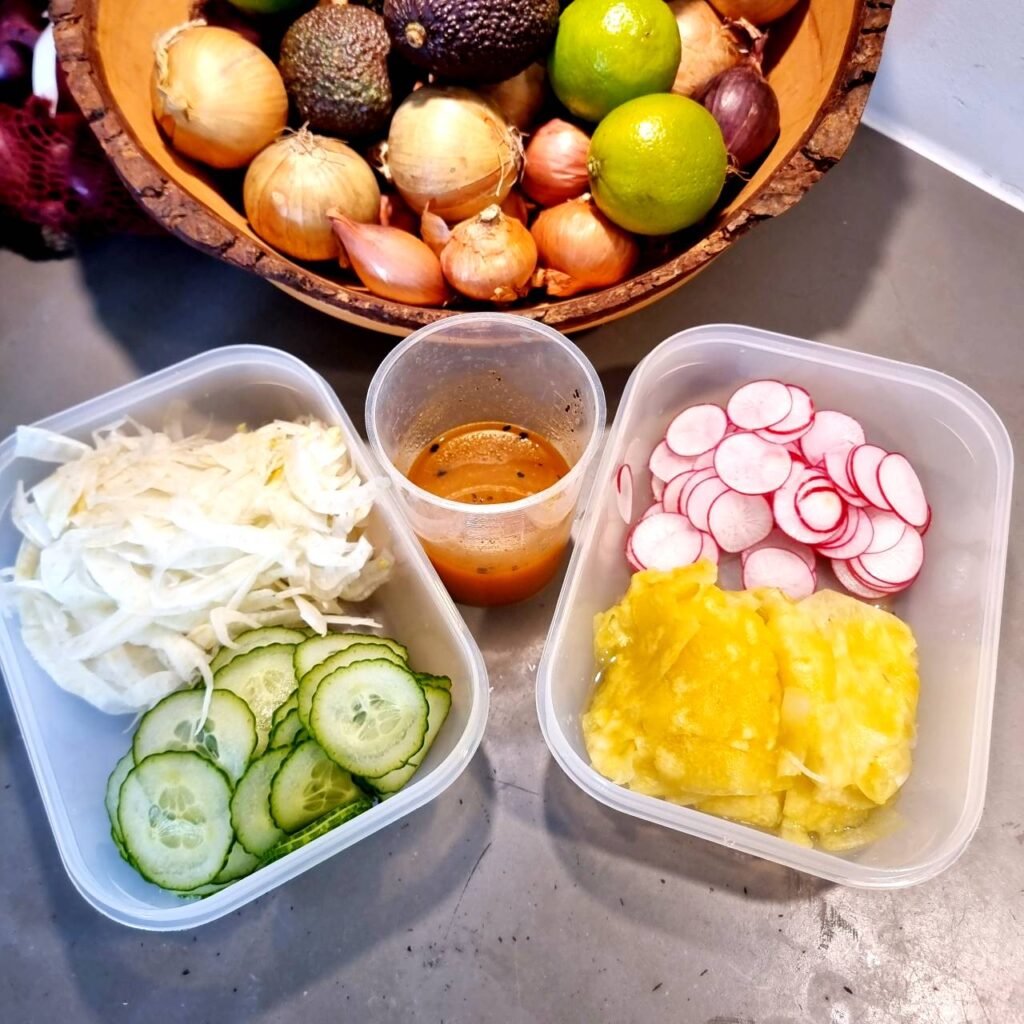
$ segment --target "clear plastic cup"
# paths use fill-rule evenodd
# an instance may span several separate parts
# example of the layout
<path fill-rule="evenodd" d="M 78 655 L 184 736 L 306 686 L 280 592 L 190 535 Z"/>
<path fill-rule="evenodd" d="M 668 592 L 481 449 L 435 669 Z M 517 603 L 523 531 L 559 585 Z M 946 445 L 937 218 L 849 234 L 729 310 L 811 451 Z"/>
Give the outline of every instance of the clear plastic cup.
<path fill-rule="evenodd" d="M 605 396 L 595 369 L 579 349 L 556 330 L 525 318 L 506 314 L 476 313 L 451 317 L 415 332 L 388 355 L 371 381 L 366 404 L 366 425 L 370 447 L 395 483 L 415 532 L 452 596 L 466 604 L 497 605 L 521 600 L 540 590 L 556 572 L 568 542 L 575 511 L 589 465 L 600 445 L 606 414 Z M 521 426 L 546 438 L 562 455 L 571 468 L 556 484 L 525 499 L 490 506 L 470 505 L 437 496 L 411 482 L 406 475 L 418 455 L 437 435 L 465 424 L 496 420 Z"/>

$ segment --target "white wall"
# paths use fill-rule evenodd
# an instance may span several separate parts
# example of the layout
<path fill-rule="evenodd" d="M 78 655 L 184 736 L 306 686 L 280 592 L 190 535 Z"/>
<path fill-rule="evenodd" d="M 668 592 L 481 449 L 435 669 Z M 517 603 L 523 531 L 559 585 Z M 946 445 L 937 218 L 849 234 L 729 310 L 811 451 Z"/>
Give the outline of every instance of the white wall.
<path fill-rule="evenodd" d="M 896 0 L 879 70 L 864 118 L 864 122 L 1019 208 L 1024 209 L 1024 2 L 1020 0 Z"/>

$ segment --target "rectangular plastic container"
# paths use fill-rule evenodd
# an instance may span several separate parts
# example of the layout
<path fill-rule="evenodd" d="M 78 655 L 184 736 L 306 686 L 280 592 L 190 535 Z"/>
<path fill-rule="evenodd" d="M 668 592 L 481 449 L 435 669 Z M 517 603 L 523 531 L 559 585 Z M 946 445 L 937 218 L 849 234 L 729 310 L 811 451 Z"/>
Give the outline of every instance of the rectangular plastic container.
<path fill-rule="evenodd" d="M 687 330 L 668 339 L 643 360 L 630 378 L 608 441 L 538 671 L 537 706 L 542 729 L 554 757 L 574 782 L 596 799 L 620 811 L 845 885 L 894 889 L 926 881 L 954 863 L 979 824 L 985 796 L 1012 486 L 1013 459 L 1009 436 L 996 414 L 976 393 L 946 375 L 910 365 L 739 326 L 717 325 Z M 627 527 L 617 511 L 613 477 L 622 463 L 632 466 L 635 517 L 647 506 L 650 492 L 647 458 L 673 415 L 694 402 L 725 402 L 738 384 L 767 376 L 806 387 L 820 408 L 837 408 L 862 421 L 870 441 L 906 453 L 921 476 L 934 511 L 922 574 L 891 608 L 911 626 L 919 642 L 921 689 L 914 769 L 895 806 L 904 822 L 895 833 L 847 856 L 802 848 L 756 829 L 634 792 L 609 782 L 590 766 L 579 725 L 594 688 L 593 617 L 622 599 L 631 575 L 622 553 Z"/>
<path fill-rule="evenodd" d="M 382 619 L 388 632 L 408 644 L 412 662 L 427 671 L 449 675 L 453 682 L 452 712 L 420 771 L 404 790 L 359 817 L 206 899 L 185 901 L 146 882 L 120 858 L 111 840 L 103 800 L 106 778 L 129 744 L 131 716 L 108 716 L 59 688 L 35 663 L 21 642 L 17 616 L 0 617 L 0 663 L 60 855 L 72 882 L 87 901 L 111 919 L 130 926 L 154 930 L 177 930 L 206 924 L 234 910 L 432 800 L 450 786 L 466 767 L 482 738 L 490 699 L 487 675 L 479 649 L 402 516 L 389 491 L 375 505 L 367 530 L 375 545 L 387 545 L 397 560 L 393 576 L 367 603 L 357 606 Z M 365 478 L 383 477 L 328 383 L 302 362 L 277 350 L 256 346 L 231 346 L 208 352 L 39 422 L 41 426 L 89 441 L 91 431 L 127 414 L 152 428 L 161 428 L 169 412 L 182 416 L 186 432 L 207 429 L 213 437 L 227 436 L 240 422 L 256 427 L 276 418 L 311 416 L 341 427 L 358 471 Z M 18 478 L 29 488 L 52 469 L 37 462 L 13 459 L 13 437 L 0 444 L 0 565 L 12 565 L 21 539 L 10 520 L 10 501 Z"/>

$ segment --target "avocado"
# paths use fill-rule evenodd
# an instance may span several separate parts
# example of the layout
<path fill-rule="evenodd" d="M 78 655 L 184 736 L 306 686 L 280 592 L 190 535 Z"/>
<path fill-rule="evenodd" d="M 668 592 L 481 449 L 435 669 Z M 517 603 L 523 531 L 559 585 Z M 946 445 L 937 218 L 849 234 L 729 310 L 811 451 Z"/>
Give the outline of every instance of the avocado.
<path fill-rule="evenodd" d="M 497 82 L 514 76 L 547 53 L 557 31 L 560 0 L 384 0 L 383 15 L 395 49 L 411 63 L 451 81 L 481 83 Z"/>
<path fill-rule="evenodd" d="M 346 137 L 370 135 L 385 128 L 392 106 L 392 93 L 387 60 L 391 45 L 382 17 L 365 7 L 332 3 L 313 8 L 294 22 L 282 39 L 279 66 L 287 91 L 299 118 L 313 130 Z"/>

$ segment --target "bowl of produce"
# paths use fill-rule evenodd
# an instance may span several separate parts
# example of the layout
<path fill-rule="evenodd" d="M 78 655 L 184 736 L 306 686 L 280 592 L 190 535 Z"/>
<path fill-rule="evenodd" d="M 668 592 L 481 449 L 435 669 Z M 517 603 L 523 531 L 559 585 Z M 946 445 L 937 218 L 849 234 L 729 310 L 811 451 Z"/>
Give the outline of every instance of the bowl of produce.
<path fill-rule="evenodd" d="M 636 368 L 619 407 L 539 668 L 537 702 L 542 731 L 557 762 L 586 793 L 620 811 L 839 883 L 870 888 L 893 888 L 924 882 L 955 862 L 978 826 L 984 803 L 1009 522 L 1014 457 L 1005 427 L 984 400 L 956 380 L 926 369 L 747 328 L 718 325 L 681 332 L 660 345 Z"/>
<path fill-rule="evenodd" d="M 393 334 L 405 334 L 453 312 L 506 308 L 571 332 L 626 315 L 679 287 L 758 222 L 790 208 L 843 154 L 859 121 L 880 56 L 891 7 L 858 0 L 478 0 L 454 5 L 444 0 L 167 0 L 57 0 L 51 7 L 57 44 L 71 90 L 129 191 L 158 222 L 193 246 L 263 277 L 295 297 L 338 318 Z"/>
<path fill-rule="evenodd" d="M 219 918 L 437 797 L 462 773 L 482 737 L 489 702 L 486 673 L 479 650 L 429 564 L 336 396 L 319 376 L 293 357 L 255 345 L 213 350 L 18 431 L 0 450 L 0 663 L 62 862 L 77 889 L 99 912 L 130 926 L 163 931 L 194 927 Z"/>

